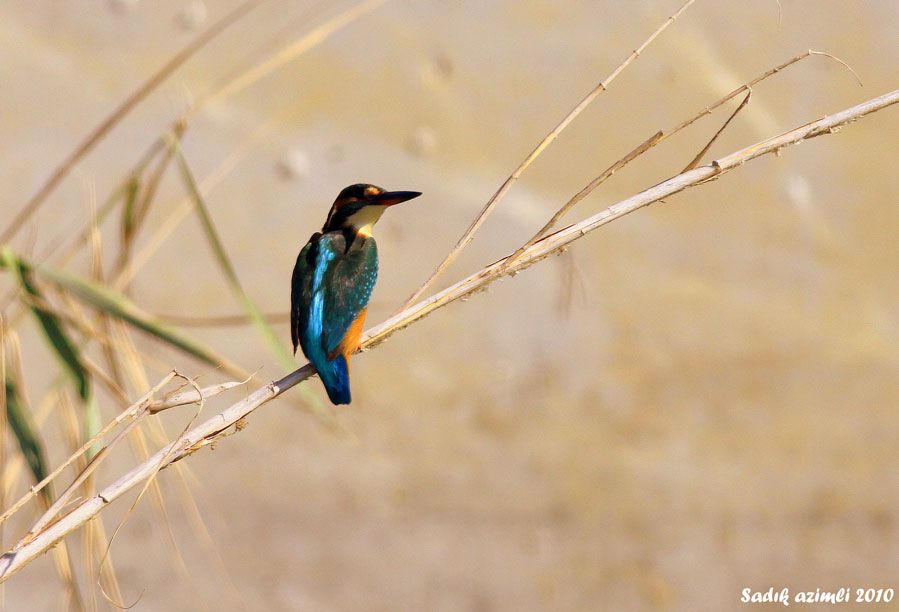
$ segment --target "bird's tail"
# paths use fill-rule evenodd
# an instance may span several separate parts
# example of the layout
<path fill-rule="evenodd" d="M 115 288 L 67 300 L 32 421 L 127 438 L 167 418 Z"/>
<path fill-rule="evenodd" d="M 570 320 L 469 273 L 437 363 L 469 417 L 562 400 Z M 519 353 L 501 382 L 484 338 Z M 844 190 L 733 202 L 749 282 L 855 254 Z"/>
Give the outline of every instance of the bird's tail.
<path fill-rule="evenodd" d="M 322 368 L 318 368 L 319 375 L 324 385 L 330 400 L 335 405 L 351 403 L 351 397 L 348 364 L 344 355 L 338 355 L 334 360 L 328 361 L 324 364 Z"/>

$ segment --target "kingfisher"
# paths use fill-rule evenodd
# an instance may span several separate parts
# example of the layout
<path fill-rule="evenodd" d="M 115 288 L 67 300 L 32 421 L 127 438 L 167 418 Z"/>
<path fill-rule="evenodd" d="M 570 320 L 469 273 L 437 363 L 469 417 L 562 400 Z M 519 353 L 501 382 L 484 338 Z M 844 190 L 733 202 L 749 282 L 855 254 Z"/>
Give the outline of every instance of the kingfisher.
<path fill-rule="evenodd" d="M 419 191 L 387 191 L 372 184 L 354 184 L 343 189 L 333 203 L 321 232 L 314 233 L 298 255 L 292 276 L 291 291 L 291 329 L 294 353 L 299 345 L 305 355 L 317 370 L 332 404 L 350 404 L 349 360 L 360 344 L 368 303 L 377 279 L 378 269 L 377 246 L 371 230 L 388 207 L 421 196 Z"/>

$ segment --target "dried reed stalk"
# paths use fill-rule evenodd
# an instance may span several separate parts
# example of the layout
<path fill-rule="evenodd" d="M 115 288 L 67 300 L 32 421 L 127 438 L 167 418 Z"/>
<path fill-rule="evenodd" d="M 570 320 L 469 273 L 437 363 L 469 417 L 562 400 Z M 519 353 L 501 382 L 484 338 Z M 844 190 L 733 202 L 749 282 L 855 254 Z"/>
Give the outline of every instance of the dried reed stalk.
<path fill-rule="evenodd" d="M 842 127 L 867 115 L 899 102 L 899 90 L 895 90 L 847 109 L 745 148 L 700 167 L 681 173 L 618 203 L 590 217 L 545 237 L 527 248 L 523 254 L 507 266 L 504 259 L 494 263 L 469 277 L 392 317 L 366 333 L 362 348 L 371 348 L 391 335 L 444 306 L 482 290 L 502 276 L 515 274 L 552 254 L 563 250 L 571 243 L 603 225 L 650 204 L 689 188 L 710 181 L 762 155 L 779 152 L 783 148 L 817 136 L 835 133 Z M 70 512 L 41 531 L 19 542 L 11 551 L 0 557 L 0 584 L 67 535 L 101 512 L 105 506 L 140 484 L 150 479 L 162 469 L 225 436 L 240 430 L 246 416 L 263 404 L 273 399 L 314 374 L 314 368 L 309 363 L 281 379 L 258 389 L 250 395 L 188 431 L 92 497 L 83 501 Z"/>
<path fill-rule="evenodd" d="M 85 138 L 54 171 L 48 179 L 12 220 L 0 236 L 0 243 L 9 242 L 12 238 L 84 156 L 88 153 L 134 108 L 200 49 L 239 19 L 266 0 L 247 0 L 227 14 L 202 33 L 166 63 L 130 95 Z"/>
<path fill-rule="evenodd" d="M 750 80 L 670 129 L 658 131 L 623 157 L 618 160 L 605 170 L 565 203 L 535 234 L 507 259 L 505 265 L 509 265 L 523 254 L 525 250 L 549 233 L 570 210 L 594 190 L 631 162 L 640 157 L 649 150 L 683 130 L 743 92 L 747 92 L 747 96 L 730 117 L 718 131 L 706 146 L 682 172 L 695 168 L 702 157 L 739 112 L 748 104 L 752 87 L 791 66 L 811 56 L 825 57 L 837 62 L 847 68 L 861 87 L 861 82 L 854 70 L 840 59 L 828 53 L 814 50 L 808 50 L 768 70 Z"/>
<path fill-rule="evenodd" d="M 495 207 L 525 171 L 579 114 L 597 98 L 615 79 L 626 68 L 669 26 L 685 11 L 693 4 L 695 0 L 687 0 L 677 11 L 666 19 L 654 32 L 603 80 L 598 83 L 538 144 L 503 183 L 487 202 L 478 215 L 456 244 L 419 288 L 401 305 L 399 310 L 406 309 L 426 291 L 447 268 L 457 259 L 461 252 L 471 241 L 478 230 Z"/>

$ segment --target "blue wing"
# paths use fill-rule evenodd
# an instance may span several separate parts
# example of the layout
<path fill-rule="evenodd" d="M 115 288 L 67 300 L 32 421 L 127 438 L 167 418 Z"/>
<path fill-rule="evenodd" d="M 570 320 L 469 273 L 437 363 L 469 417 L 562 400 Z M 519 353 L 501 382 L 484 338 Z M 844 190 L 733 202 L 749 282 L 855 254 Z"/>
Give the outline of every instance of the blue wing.
<path fill-rule="evenodd" d="M 346 254 L 337 255 L 329 264 L 323 278 L 323 316 L 321 337 L 322 347 L 328 356 L 332 355 L 346 335 L 348 329 L 368 304 L 376 282 L 378 273 L 377 247 L 374 239 L 370 237 L 359 237 L 354 241 L 361 244 L 354 244 Z"/>
<path fill-rule="evenodd" d="M 334 354 L 353 322 L 367 306 L 376 281 L 378 269 L 376 243 L 372 237 L 357 237 L 348 251 L 342 232 L 330 232 L 323 235 L 315 235 L 298 256 L 292 279 L 291 325 L 294 349 L 300 344 L 304 353 L 316 367 L 334 404 L 350 402 L 348 367 L 344 356 Z"/>

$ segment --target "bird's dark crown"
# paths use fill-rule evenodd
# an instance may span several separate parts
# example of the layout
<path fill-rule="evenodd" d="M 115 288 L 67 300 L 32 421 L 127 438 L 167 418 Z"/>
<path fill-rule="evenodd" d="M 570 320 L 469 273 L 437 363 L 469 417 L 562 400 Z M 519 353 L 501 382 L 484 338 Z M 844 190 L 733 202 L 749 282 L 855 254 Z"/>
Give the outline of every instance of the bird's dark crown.
<path fill-rule="evenodd" d="M 384 188 L 369 184 L 359 183 L 345 187 L 336 198 L 335 203 L 340 201 L 365 200 L 384 193 Z"/>
<path fill-rule="evenodd" d="M 387 207 L 420 196 L 420 192 L 404 191 L 387 192 L 383 188 L 370 184 L 358 183 L 346 187 L 339 193 L 330 210 L 322 231 L 326 232 L 350 228 L 360 219 L 359 212 L 367 206 L 378 206 L 378 213 L 373 216 L 375 222 L 380 217 L 380 213 Z M 373 215 L 365 214 L 364 219 L 368 220 Z"/>

